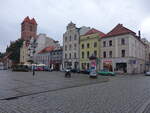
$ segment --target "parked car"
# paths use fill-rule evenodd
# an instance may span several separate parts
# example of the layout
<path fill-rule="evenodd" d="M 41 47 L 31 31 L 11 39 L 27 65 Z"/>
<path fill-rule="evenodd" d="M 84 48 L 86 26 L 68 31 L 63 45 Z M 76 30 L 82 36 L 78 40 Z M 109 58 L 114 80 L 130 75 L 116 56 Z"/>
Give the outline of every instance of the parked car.
<path fill-rule="evenodd" d="M 28 72 L 29 71 L 28 66 L 24 65 L 15 65 L 12 67 L 12 71 L 17 71 L 24 72 Z"/>
<path fill-rule="evenodd" d="M 84 74 L 89 74 L 90 73 L 90 69 L 88 69 L 86 70 L 79 71 Z"/>
<path fill-rule="evenodd" d="M 33 69 L 36 71 L 44 71 L 44 68 L 41 66 L 37 66 Z"/>
<path fill-rule="evenodd" d="M 71 72 L 72 69 L 71 68 L 67 68 L 66 67 L 65 72 L 69 72 L 67 71 Z"/>
<path fill-rule="evenodd" d="M 43 67 L 44 71 L 51 71 L 49 72 L 53 71 L 49 68 L 51 67 L 45 66 Z"/>
<path fill-rule="evenodd" d="M 115 73 L 110 71 L 106 69 L 102 69 L 104 70 L 100 70 L 99 72 L 96 72 L 100 75 L 106 75 L 115 76 Z"/>
<path fill-rule="evenodd" d="M 150 76 L 150 71 L 149 71 L 145 73 L 145 76 Z"/>
<path fill-rule="evenodd" d="M 71 72 L 76 73 L 80 73 L 80 70 L 78 69 L 71 69 Z"/>

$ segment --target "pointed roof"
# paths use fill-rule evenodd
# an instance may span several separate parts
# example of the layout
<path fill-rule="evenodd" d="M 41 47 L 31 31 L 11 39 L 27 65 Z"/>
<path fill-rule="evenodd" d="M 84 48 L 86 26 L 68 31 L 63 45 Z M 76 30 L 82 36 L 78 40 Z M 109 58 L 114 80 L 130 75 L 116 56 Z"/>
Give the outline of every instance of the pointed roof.
<path fill-rule="evenodd" d="M 50 52 L 56 48 L 54 46 L 50 46 L 48 47 L 47 47 L 43 49 L 39 52 L 37 53 L 39 54 L 43 53 Z"/>
<path fill-rule="evenodd" d="M 37 24 L 34 18 L 32 18 L 30 22 L 33 24 Z"/>
<path fill-rule="evenodd" d="M 84 36 L 93 34 L 98 33 L 99 33 L 99 37 L 100 35 L 101 37 L 105 35 L 104 33 L 94 28 L 91 29 L 86 33 L 82 36 Z"/>
<path fill-rule="evenodd" d="M 25 22 L 33 24 L 36 24 L 37 26 L 37 24 L 34 18 L 30 19 L 28 15 L 23 21 L 22 24 Z"/>
<path fill-rule="evenodd" d="M 30 19 L 28 15 L 24 20 L 23 22 L 30 22 Z"/>
<path fill-rule="evenodd" d="M 121 35 L 126 34 L 131 34 L 136 35 L 136 33 L 129 29 L 125 27 L 121 24 L 119 24 L 115 27 L 109 32 L 104 36 L 102 37 L 109 37 Z"/>

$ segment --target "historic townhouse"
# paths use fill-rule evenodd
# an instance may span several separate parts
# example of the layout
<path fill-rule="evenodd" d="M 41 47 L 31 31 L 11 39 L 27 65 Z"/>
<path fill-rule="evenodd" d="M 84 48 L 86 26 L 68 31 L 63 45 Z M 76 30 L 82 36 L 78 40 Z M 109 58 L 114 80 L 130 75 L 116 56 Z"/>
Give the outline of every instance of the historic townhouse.
<path fill-rule="evenodd" d="M 90 29 L 89 27 L 85 27 L 77 28 L 75 24 L 71 22 L 70 22 L 67 27 L 67 31 L 63 34 L 63 67 L 64 69 L 70 67 L 74 69 L 79 69 L 79 57 L 80 59 L 79 55 L 80 57 L 79 52 L 79 40 L 80 36 L 84 34 Z"/>
<path fill-rule="evenodd" d="M 94 29 L 89 30 L 86 34 L 80 37 L 80 70 L 86 70 L 90 69 L 90 59 L 89 59 L 91 56 L 94 57 L 92 56 L 96 57 L 97 60 L 96 61 L 97 66 L 96 66 L 98 70 L 99 66 L 99 61 L 98 57 L 99 59 L 100 45 L 99 40 L 102 36 L 106 35 L 104 33 L 93 28 Z"/>
<path fill-rule="evenodd" d="M 114 71 L 120 73 L 140 73 L 144 72 L 145 68 L 145 44 L 141 41 L 141 37 L 136 35 L 136 33 L 123 26 L 122 24 L 118 24 L 117 26 L 104 36 L 102 37 L 100 42 L 101 48 L 101 57 L 102 59 L 100 65 L 102 70 L 103 69 L 109 69 L 110 71 Z"/>
<path fill-rule="evenodd" d="M 37 23 L 35 19 L 33 18 L 31 19 L 27 16 L 23 21 L 21 24 L 21 39 L 22 39 L 26 41 L 28 40 L 29 41 L 32 37 L 36 38 L 37 28 Z"/>

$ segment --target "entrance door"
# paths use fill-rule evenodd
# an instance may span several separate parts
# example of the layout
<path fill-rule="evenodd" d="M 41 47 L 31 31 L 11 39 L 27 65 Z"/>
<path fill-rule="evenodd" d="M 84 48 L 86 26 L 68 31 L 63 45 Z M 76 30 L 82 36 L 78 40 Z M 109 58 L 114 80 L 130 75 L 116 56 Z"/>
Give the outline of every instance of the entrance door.
<path fill-rule="evenodd" d="M 116 71 L 122 71 L 124 73 L 128 72 L 127 71 L 127 63 L 116 63 Z"/>

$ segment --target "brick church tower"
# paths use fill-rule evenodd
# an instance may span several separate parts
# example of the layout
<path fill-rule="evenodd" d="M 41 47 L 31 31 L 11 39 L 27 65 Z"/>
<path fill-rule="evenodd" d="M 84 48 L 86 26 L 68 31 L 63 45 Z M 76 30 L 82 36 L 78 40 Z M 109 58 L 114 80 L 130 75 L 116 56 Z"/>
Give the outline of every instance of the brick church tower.
<path fill-rule="evenodd" d="M 36 38 L 37 28 L 37 24 L 34 18 L 31 19 L 27 16 L 23 21 L 21 24 L 21 39 L 25 40 L 29 40 L 33 37 Z"/>

